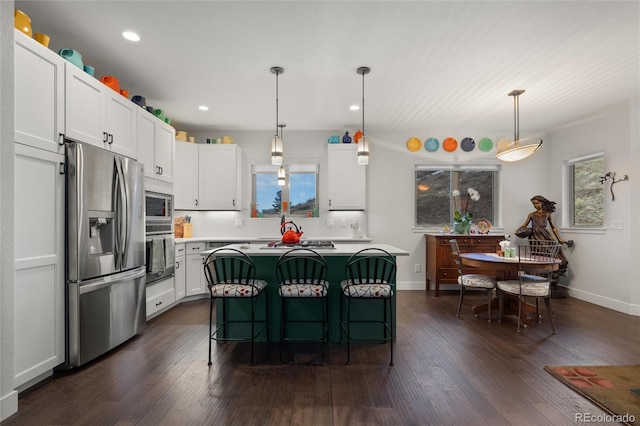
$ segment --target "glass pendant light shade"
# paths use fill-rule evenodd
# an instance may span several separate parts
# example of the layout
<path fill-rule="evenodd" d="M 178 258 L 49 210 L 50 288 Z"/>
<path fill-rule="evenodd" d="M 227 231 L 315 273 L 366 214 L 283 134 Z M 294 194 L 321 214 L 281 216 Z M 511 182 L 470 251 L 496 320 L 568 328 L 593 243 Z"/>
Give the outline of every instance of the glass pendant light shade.
<path fill-rule="evenodd" d="M 519 139 L 519 96 L 526 91 L 524 90 L 514 90 L 507 95 L 514 97 L 514 141 L 499 150 L 495 157 L 501 161 L 510 162 L 518 161 L 528 157 L 537 151 L 542 144 L 543 140 L 540 138 L 532 138 L 534 137 Z"/>
<path fill-rule="evenodd" d="M 279 186 L 283 186 L 285 185 L 286 177 L 286 172 L 284 166 L 281 165 L 278 171 L 278 175 L 277 180 Z"/>
<path fill-rule="evenodd" d="M 283 147 L 282 138 L 280 137 L 278 129 L 281 128 L 278 119 L 279 106 L 278 91 L 278 79 L 279 75 L 283 73 L 284 69 L 280 67 L 275 66 L 270 68 L 271 73 L 276 74 L 276 97 L 275 101 L 276 105 L 276 135 L 272 138 L 271 149 L 271 161 L 272 165 L 283 165 Z"/>
<path fill-rule="evenodd" d="M 371 71 L 369 67 L 360 67 L 357 69 L 357 73 L 362 76 L 362 104 L 361 108 L 362 112 L 362 135 L 358 142 L 357 159 L 357 165 L 369 165 L 369 143 L 365 133 L 364 105 L 365 98 L 364 93 L 364 76 Z"/>
<path fill-rule="evenodd" d="M 500 161 L 511 162 L 518 161 L 528 157 L 538 150 L 542 144 L 543 140 L 539 138 L 524 138 L 510 143 L 504 149 L 499 151 L 496 156 Z"/>
<path fill-rule="evenodd" d="M 282 140 L 280 136 L 277 135 L 272 138 L 271 151 L 271 159 L 272 165 L 283 165 L 283 147 Z"/>
<path fill-rule="evenodd" d="M 369 165 L 369 144 L 366 136 L 362 136 L 359 140 L 358 145 L 357 157 L 357 161 L 358 165 Z"/>

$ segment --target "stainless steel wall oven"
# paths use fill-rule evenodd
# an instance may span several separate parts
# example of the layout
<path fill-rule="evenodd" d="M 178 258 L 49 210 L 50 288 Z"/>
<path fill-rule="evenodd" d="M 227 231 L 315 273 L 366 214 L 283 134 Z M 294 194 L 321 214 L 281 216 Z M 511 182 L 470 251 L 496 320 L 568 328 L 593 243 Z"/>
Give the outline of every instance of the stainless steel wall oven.
<path fill-rule="evenodd" d="M 173 225 L 173 196 L 169 194 L 164 194 L 147 191 L 145 197 L 146 214 L 145 219 L 146 241 L 146 286 L 158 281 L 173 276 L 175 272 L 175 259 Z"/>

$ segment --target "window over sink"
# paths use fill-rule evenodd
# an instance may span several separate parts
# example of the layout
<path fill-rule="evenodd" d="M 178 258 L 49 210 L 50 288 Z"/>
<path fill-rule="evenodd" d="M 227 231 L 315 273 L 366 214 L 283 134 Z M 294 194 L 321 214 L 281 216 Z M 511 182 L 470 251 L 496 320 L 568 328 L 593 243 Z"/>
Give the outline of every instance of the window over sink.
<path fill-rule="evenodd" d="M 278 185 L 278 172 L 279 166 L 253 164 L 252 169 L 252 190 L 251 217 L 261 218 L 278 217 L 283 213 L 290 217 L 318 217 L 318 164 L 285 164 L 286 177 L 284 186 Z"/>

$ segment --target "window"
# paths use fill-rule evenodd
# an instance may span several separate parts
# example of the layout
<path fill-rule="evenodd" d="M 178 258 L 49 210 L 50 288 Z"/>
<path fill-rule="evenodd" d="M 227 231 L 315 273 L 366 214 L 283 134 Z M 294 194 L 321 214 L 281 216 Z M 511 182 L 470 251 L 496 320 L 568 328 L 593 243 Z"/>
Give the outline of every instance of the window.
<path fill-rule="evenodd" d="M 426 166 L 420 165 L 415 168 L 416 226 L 423 227 L 451 225 L 456 207 L 464 213 L 465 209 L 473 214 L 474 220 L 485 219 L 493 224 L 496 217 L 497 199 L 497 185 L 499 173 L 499 167 L 460 167 L 448 169 L 436 166 Z M 481 197 L 476 201 L 467 200 L 466 194 L 469 188 L 477 190 Z M 460 194 L 459 201 L 460 205 L 455 206 L 451 194 L 453 190 L 458 190 Z"/>
<path fill-rule="evenodd" d="M 284 187 L 277 184 L 277 173 L 280 166 L 264 165 L 252 165 L 252 217 L 277 217 L 286 212 L 287 216 L 298 217 L 318 217 L 317 203 L 318 195 L 318 167 L 314 164 L 305 164 L 301 165 L 285 165 L 286 179 Z"/>
<path fill-rule="evenodd" d="M 568 170 L 570 198 L 569 199 L 570 205 L 569 209 L 570 215 L 571 226 L 580 227 L 600 227 L 604 226 L 604 186 L 601 182 L 601 178 L 605 175 L 604 168 L 604 159 L 603 154 L 599 153 L 594 155 L 568 161 Z"/>

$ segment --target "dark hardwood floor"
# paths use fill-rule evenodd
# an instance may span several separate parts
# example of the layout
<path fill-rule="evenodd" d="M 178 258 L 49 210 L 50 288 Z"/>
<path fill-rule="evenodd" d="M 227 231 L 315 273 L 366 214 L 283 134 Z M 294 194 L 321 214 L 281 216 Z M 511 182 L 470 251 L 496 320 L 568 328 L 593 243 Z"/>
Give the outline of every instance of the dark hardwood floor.
<path fill-rule="evenodd" d="M 460 318 L 456 318 L 457 292 L 443 292 L 439 298 L 422 291 L 400 291 L 398 295 L 398 328 L 394 367 L 388 365 L 388 345 L 360 343 L 353 351 L 353 365 L 346 366 L 346 347 L 331 344 L 326 365 L 319 365 L 318 347 L 299 345 L 289 364 L 278 364 L 278 345 L 257 344 L 256 366 L 249 366 L 248 343 L 219 343 L 214 345 L 214 365 L 207 366 L 208 299 L 185 303 L 150 321 L 147 328 L 138 336 L 93 363 L 69 373 L 62 373 L 19 395 L 19 412 L 2 422 L 2 426 L 27 425 L 290 425 L 574 425 L 576 413 L 604 414 L 602 410 L 543 371 L 544 365 L 603 365 L 636 364 L 640 363 L 640 319 L 571 298 L 552 300 L 558 334 L 553 337 L 543 308 L 543 321 L 517 335 L 515 322 L 486 322 L 486 313 L 475 319 L 470 312 L 471 304 L 484 302 L 484 294 L 468 295 Z"/>

